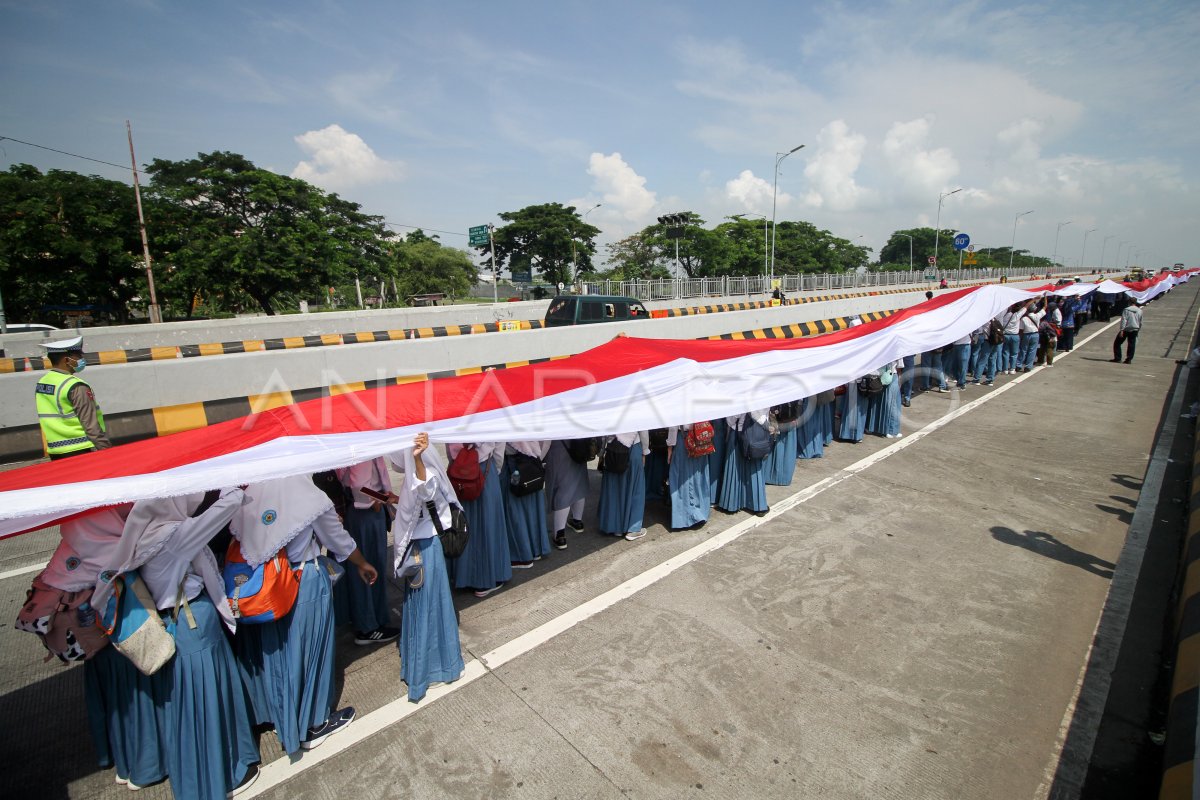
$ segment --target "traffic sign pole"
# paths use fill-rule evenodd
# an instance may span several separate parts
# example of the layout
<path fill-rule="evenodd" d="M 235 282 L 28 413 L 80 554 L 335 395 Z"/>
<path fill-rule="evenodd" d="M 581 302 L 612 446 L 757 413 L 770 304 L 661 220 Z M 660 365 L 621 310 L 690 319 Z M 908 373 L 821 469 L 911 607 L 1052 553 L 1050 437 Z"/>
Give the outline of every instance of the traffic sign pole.
<path fill-rule="evenodd" d="M 498 279 L 495 254 L 494 241 L 494 225 L 490 224 L 487 226 L 488 242 L 490 247 L 493 278 L 493 285 L 494 303 L 498 303 Z"/>

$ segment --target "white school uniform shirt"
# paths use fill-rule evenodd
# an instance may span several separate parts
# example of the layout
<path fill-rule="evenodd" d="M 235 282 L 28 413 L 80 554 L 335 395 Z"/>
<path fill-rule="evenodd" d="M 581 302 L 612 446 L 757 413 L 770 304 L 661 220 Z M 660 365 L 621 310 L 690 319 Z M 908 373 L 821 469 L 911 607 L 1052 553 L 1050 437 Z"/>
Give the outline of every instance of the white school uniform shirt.
<path fill-rule="evenodd" d="M 506 442 L 487 442 L 485 443 L 474 443 L 481 470 L 486 461 L 490 458 L 497 472 L 502 468 L 504 455 L 506 451 Z M 448 461 L 453 461 L 465 445 L 461 443 L 451 443 L 446 446 Z"/>
<path fill-rule="evenodd" d="M 215 503 L 202 515 L 181 520 L 167 542 L 157 553 L 138 568 L 139 573 L 149 589 L 159 610 L 173 610 L 180 601 L 179 590 L 183 585 L 183 597 L 190 601 L 195 599 L 204 588 L 203 578 L 193 570 L 192 562 L 213 537 L 228 523 L 242 503 L 243 493 L 240 488 L 224 489 Z M 215 604 L 225 598 L 212 598 Z"/>
<path fill-rule="evenodd" d="M 1044 311 L 1028 312 L 1020 319 L 1020 333 L 1036 333 L 1041 320 L 1044 315 Z"/>
<path fill-rule="evenodd" d="M 523 454 L 543 461 L 548 453 L 551 441 L 510 441 L 506 443 L 505 452 L 518 452 Z"/>
<path fill-rule="evenodd" d="M 764 426 L 768 425 L 770 408 L 756 410 L 749 412 L 754 421 Z M 741 431 L 745 418 L 743 413 L 738 415 L 726 417 L 727 424 L 736 431 Z"/>
<path fill-rule="evenodd" d="M 386 494 L 393 492 L 386 460 L 382 456 L 374 459 L 359 463 L 347 468 L 341 476 L 342 483 L 351 489 L 355 509 L 368 509 L 376 500 L 360 492 L 360 488 L 368 488 Z"/>
<path fill-rule="evenodd" d="M 997 316 L 997 318 L 1003 326 L 1003 331 L 1005 335 L 1014 334 L 1018 334 L 1021 320 L 1027 311 L 1027 309 L 1023 307 L 1013 312 L 1006 311 Z"/>

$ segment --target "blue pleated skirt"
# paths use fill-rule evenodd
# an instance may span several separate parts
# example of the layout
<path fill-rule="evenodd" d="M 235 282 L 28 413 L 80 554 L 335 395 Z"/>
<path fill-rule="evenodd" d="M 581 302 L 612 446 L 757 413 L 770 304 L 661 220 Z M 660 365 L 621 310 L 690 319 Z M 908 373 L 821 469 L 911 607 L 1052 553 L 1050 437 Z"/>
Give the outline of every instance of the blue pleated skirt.
<path fill-rule="evenodd" d="M 839 399 L 839 407 L 841 414 L 841 420 L 837 436 L 839 440 L 849 442 L 858 442 L 862 440 L 866 421 L 866 398 L 862 397 L 858 391 L 856 382 L 846 383 L 846 391 Z"/>
<path fill-rule="evenodd" d="M 297 752 L 309 728 L 321 725 L 328 719 L 334 700 L 334 627 L 331 586 L 327 572 L 311 562 L 305 562 L 296 604 L 287 616 L 276 622 L 239 625 L 235 641 L 236 659 L 251 700 L 256 724 L 272 723 L 283 750 L 290 754 Z M 356 570 L 349 570 L 343 580 L 359 580 Z"/>
<path fill-rule="evenodd" d="M 642 446 L 638 440 L 630 448 L 628 470 L 618 474 L 603 472 L 598 510 L 599 531 L 611 535 L 623 535 L 627 533 L 640 531 L 643 527 L 645 500 L 645 472 L 642 460 Z"/>
<path fill-rule="evenodd" d="M 402 614 L 402 632 L 398 643 L 401 663 L 401 676 L 408 687 L 408 700 L 416 703 L 425 696 L 429 685 L 434 682 L 452 682 L 460 677 L 464 669 L 456 616 L 450 591 L 440 539 L 434 536 L 416 542 L 424 567 L 424 581 L 419 589 L 406 588 Z"/>
<path fill-rule="evenodd" d="M 547 555 L 550 550 L 548 531 L 546 520 L 546 498 L 544 489 L 521 497 L 513 495 L 509 488 L 514 463 L 511 458 L 505 457 L 504 470 L 501 480 L 511 558 L 515 562 L 531 561 Z"/>
<path fill-rule="evenodd" d="M 671 503 L 671 527 L 677 531 L 708 520 L 711 510 L 711 484 L 709 474 L 710 456 L 689 457 L 683 435 L 679 433 L 669 467 L 669 479 Z"/>
<path fill-rule="evenodd" d="M 387 601 L 386 580 L 379 579 L 371 587 L 358 579 L 343 579 L 334 587 L 335 609 L 341 600 L 335 596 L 343 593 L 349 613 L 349 620 L 357 631 L 369 632 L 390 623 L 390 613 Z M 387 511 L 382 508 L 376 511 L 351 507 L 347 509 L 344 526 L 368 562 L 382 575 L 388 574 L 389 562 L 387 554 L 387 541 L 389 522 Z"/>
<path fill-rule="evenodd" d="M 725 448 L 727 437 L 728 426 L 724 418 L 711 421 L 714 432 L 712 443 L 715 449 L 713 453 L 708 456 L 709 467 L 710 489 L 709 495 L 711 502 L 715 505 L 719 497 L 725 461 Z"/>
<path fill-rule="evenodd" d="M 865 432 L 881 436 L 894 436 L 900 433 L 901 412 L 902 408 L 899 379 L 895 379 L 891 384 L 887 385 L 881 393 L 868 397 L 865 425 Z"/>
<path fill-rule="evenodd" d="M 547 454 L 545 472 L 545 487 L 546 503 L 551 510 L 567 509 L 578 500 L 586 499 L 589 488 L 588 472 L 587 465 L 576 462 L 571 458 L 563 441 L 553 441 Z"/>
<path fill-rule="evenodd" d="M 170 663 L 152 676 L 145 676 L 110 644 L 84 663 L 85 700 L 90 726 L 101 767 L 113 766 L 118 777 L 129 780 L 142 787 L 159 782 L 167 776 L 167 759 L 162 747 L 170 733 L 165 719 L 165 704 L 170 692 Z"/>
<path fill-rule="evenodd" d="M 725 465 L 722 478 L 721 492 L 717 504 L 723 511 L 734 512 L 744 509 L 753 512 L 762 512 L 768 510 L 765 475 L 766 471 L 766 459 L 748 459 L 742 456 L 738 444 L 739 433 L 732 428 L 728 428 L 725 452 Z"/>
<path fill-rule="evenodd" d="M 167 623 L 174 631 L 177 652 L 171 663 L 172 684 L 165 715 L 170 736 L 165 737 L 165 748 L 172 791 L 176 800 L 205 799 L 219 800 L 244 780 L 253 765 L 260 761 L 257 744 L 251 731 L 249 701 L 218 614 L 209 597 L 203 593 L 189 604 L 198 628 L 191 629 L 182 610 L 176 623 Z"/>
<path fill-rule="evenodd" d="M 823 435 L 824 445 L 828 445 L 834 442 L 834 417 L 835 403 L 828 403 L 818 408 L 818 417 L 821 421 Z"/>
<path fill-rule="evenodd" d="M 660 502 L 666 499 L 663 493 L 663 482 L 668 476 L 667 451 L 663 450 L 651 450 L 647 456 L 644 470 L 645 482 L 645 500 L 650 501 L 656 501 Z"/>
<path fill-rule="evenodd" d="M 797 427 L 789 427 L 785 430 L 780 432 L 770 454 L 767 456 L 765 468 L 765 482 L 770 485 L 789 486 L 792 482 L 796 466 L 797 452 Z"/>
<path fill-rule="evenodd" d="M 446 561 L 448 565 L 453 562 L 453 584 L 456 588 L 481 590 L 490 589 L 512 579 L 511 555 L 503 495 L 494 462 L 490 458 L 481 465 L 484 473 L 483 491 L 476 500 L 462 502 L 470 533 L 466 548 L 458 558 Z"/>
<path fill-rule="evenodd" d="M 823 458 L 823 453 L 825 441 L 825 423 L 831 404 L 820 406 L 814 404 L 812 398 L 807 398 L 802 401 L 800 424 L 797 429 L 797 457 L 803 459 Z"/>

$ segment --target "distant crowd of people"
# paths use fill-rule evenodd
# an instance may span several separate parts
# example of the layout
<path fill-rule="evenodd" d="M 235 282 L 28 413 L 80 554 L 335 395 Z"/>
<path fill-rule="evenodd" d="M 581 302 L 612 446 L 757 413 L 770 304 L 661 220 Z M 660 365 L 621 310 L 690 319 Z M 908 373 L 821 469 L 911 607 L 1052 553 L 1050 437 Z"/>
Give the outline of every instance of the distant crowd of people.
<path fill-rule="evenodd" d="M 1124 296 L 1048 297 L 1015 304 L 973 332 L 944 347 L 900 359 L 843 386 L 776 406 L 687 425 L 583 439 L 449 444 L 444 459 L 421 433 L 407 450 L 328 473 L 298 476 L 180 498 L 146 500 L 65 521 L 59 548 L 32 588 L 22 617 L 60 656 L 81 658 L 90 728 L 102 767 L 114 767 L 116 782 L 136 789 L 168 779 L 177 798 L 224 798 L 246 790 L 258 772 L 257 732 L 271 729 L 289 755 L 315 747 L 353 721 L 355 709 L 335 707 L 335 627 L 347 623 L 357 645 L 368 646 L 399 640 L 400 670 L 410 701 L 419 701 L 432 683 L 456 681 L 464 669 L 452 592 L 486 597 L 585 530 L 593 464 L 601 474 L 593 526 L 596 534 L 634 541 L 644 538 L 647 503 L 666 503 L 672 531 L 701 528 L 713 512 L 767 514 L 767 485 L 791 485 L 799 461 L 821 458 L 834 442 L 858 443 L 867 435 L 899 438 L 903 414 L 917 392 L 960 391 L 1053 362 L 1057 352 L 1071 352 L 1076 334 L 1088 321 L 1123 314 L 1118 342 L 1131 362 L 1141 324 L 1141 309 Z M 136 598 L 139 583 L 148 594 L 145 601 L 174 641 L 174 654 L 152 670 L 111 627 L 111 643 L 81 640 L 87 620 L 107 620 Z M 399 627 L 393 625 L 384 574 L 403 576 L 404 596 Z M 470 532 L 460 553 L 444 556 L 447 531 L 463 531 Z M 58 651 L 50 643 L 64 624 L 69 629 Z M 75 407 L 87 406 L 91 393 L 74 398 Z"/>

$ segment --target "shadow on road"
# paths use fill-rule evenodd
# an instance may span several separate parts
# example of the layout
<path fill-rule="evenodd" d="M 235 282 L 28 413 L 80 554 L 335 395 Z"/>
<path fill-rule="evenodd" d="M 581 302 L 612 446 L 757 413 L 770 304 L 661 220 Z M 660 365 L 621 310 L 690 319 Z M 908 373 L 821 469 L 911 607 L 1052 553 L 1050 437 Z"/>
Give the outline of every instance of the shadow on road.
<path fill-rule="evenodd" d="M 1101 577 L 1108 579 L 1112 577 L 1115 564 L 1077 550 L 1047 533 L 1039 531 L 1028 531 L 1018 533 L 1010 528 L 998 526 L 991 529 L 993 538 L 1002 543 L 1024 548 L 1038 554 L 1084 570 Z"/>

